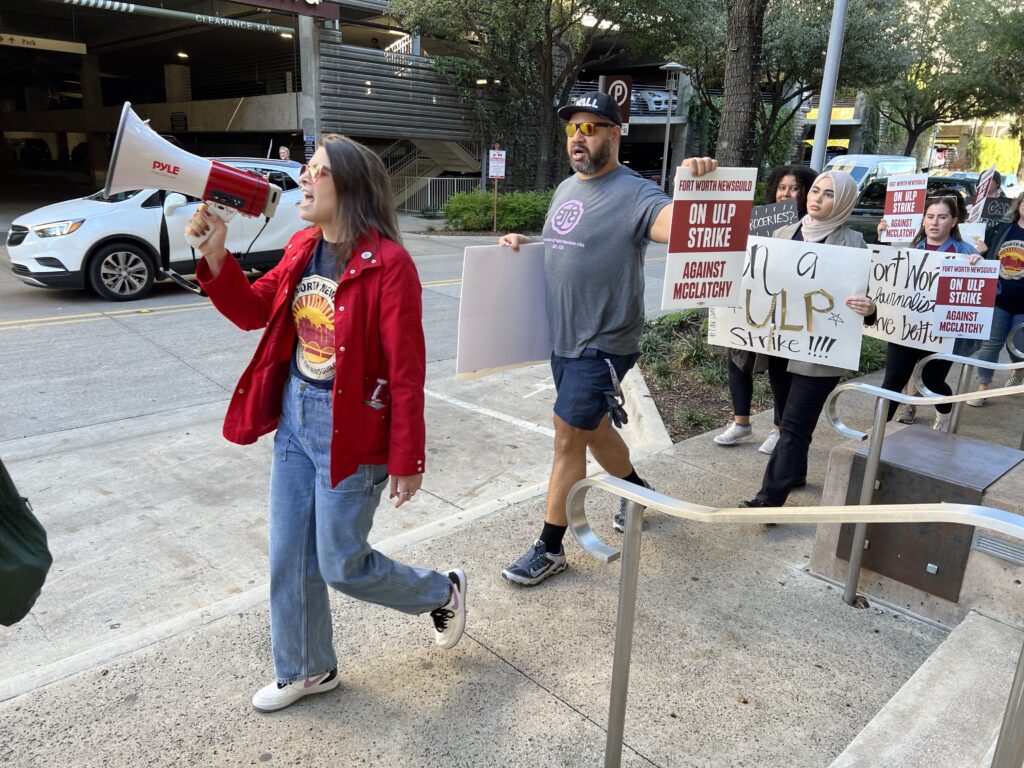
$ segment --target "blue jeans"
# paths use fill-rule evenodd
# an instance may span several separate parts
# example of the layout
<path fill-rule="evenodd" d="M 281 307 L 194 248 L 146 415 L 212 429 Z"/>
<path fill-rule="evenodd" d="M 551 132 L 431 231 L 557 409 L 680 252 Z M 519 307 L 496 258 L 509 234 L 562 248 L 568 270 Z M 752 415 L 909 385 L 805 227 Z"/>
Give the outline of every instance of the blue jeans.
<path fill-rule="evenodd" d="M 1011 329 L 1016 325 L 1024 321 L 1024 313 L 1013 314 L 996 306 L 994 309 L 992 327 L 989 340 L 985 341 L 977 354 L 978 359 L 990 362 L 997 362 Z M 993 377 L 993 371 L 985 369 L 978 369 L 977 374 L 978 384 L 986 386 L 990 385 Z M 1021 360 L 1011 356 L 1013 362 L 1021 362 Z"/>
<path fill-rule="evenodd" d="M 367 541 L 376 507 L 389 478 L 384 465 L 365 465 L 334 487 L 330 486 L 331 392 L 291 377 L 285 389 L 280 420 L 275 437 L 270 489 L 270 528 L 269 539 L 271 633 L 276 679 L 283 684 L 319 674 L 338 666 L 333 644 L 328 585 L 349 596 L 411 614 L 420 614 L 442 606 L 450 599 L 451 583 L 447 576 L 436 571 L 410 567 L 392 560 L 371 548 Z M 340 439 L 359 439 L 352 435 Z"/>

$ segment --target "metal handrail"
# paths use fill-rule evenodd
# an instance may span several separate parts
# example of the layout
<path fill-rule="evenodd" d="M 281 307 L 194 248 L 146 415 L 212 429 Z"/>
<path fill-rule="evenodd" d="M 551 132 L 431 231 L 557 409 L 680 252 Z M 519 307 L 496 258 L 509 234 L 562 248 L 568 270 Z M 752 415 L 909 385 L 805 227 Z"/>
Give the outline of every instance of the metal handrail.
<path fill-rule="evenodd" d="M 995 370 L 1008 368 L 1006 364 L 992 363 L 947 353 L 938 353 L 919 360 L 912 373 L 915 381 L 928 395 L 908 395 L 861 382 L 852 382 L 835 387 L 826 402 L 826 417 L 832 427 L 843 436 L 862 441 L 869 437 L 869 433 L 851 428 L 839 418 L 837 404 L 839 396 L 845 391 L 858 391 L 876 397 L 871 435 L 876 438 L 871 440 L 859 497 L 859 505 L 872 504 L 888 416 L 888 402 L 922 405 L 937 405 L 954 402 L 954 411 L 947 428 L 951 434 L 958 429 L 960 404 L 968 400 L 984 400 L 1024 393 L 1024 386 L 969 392 L 960 392 L 969 384 L 971 367 L 982 367 Z M 962 362 L 963 366 L 956 393 L 949 396 L 936 395 L 925 388 L 920 379 L 924 366 L 936 358 Z M 862 558 L 867 534 L 866 523 L 856 523 L 853 534 L 843 598 L 848 605 L 856 605 Z M 1024 438 L 1020 447 L 1024 451 Z"/>
<path fill-rule="evenodd" d="M 993 371 L 1024 370 L 1024 362 L 1006 364 L 995 362 L 990 362 L 951 353 L 935 353 L 919 360 L 912 374 L 912 379 L 917 392 L 927 397 L 938 396 L 923 383 L 923 370 L 930 362 L 939 360 L 962 364 L 955 393 L 957 395 L 965 394 L 972 378 L 974 368 L 982 368 Z M 987 399 L 980 395 L 990 390 L 980 390 L 969 393 L 970 397 L 954 401 L 948 431 L 955 434 L 958 430 L 963 405 L 966 400 Z M 1008 337 L 1006 348 L 1010 348 L 1010 337 Z M 1024 451 L 1024 435 L 1020 446 Z M 1013 392 L 1004 392 L 1005 395 Z"/>
<path fill-rule="evenodd" d="M 619 558 L 620 552 L 595 535 L 586 517 L 586 496 L 593 487 L 628 500 L 624 533 L 605 759 L 605 768 L 620 768 L 622 753 L 626 704 L 634 627 L 644 507 L 681 519 L 712 524 L 756 523 L 856 523 L 945 522 L 965 524 L 996 531 L 1024 541 L 1024 518 L 1006 511 L 978 505 L 950 504 L 830 506 L 769 508 L 714 508 L 685 502 L 607 475 L 581 480 L 572 487 L 567 498 L 568 530 L 587 553 L 606 564 Z M 1020 768 L 1024 761 L 1024 653 L 1021 649 L 991 768 Z"/>

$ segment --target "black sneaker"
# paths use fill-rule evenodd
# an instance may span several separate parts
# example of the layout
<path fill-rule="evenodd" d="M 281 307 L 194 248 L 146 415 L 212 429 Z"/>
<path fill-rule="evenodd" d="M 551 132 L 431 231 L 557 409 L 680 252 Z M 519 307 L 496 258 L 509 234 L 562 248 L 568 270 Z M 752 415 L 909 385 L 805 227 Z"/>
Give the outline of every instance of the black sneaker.
<path fill-rule="evenodd" d="M 437 645 L 445 649 L 450 649 L 458 643 L 463 634 L 466 621 L 466 596 L 467 580 L 463 570 L 455 569 L 446 573 L 452 584 L 452 588 L 450 598 L 446 604 L 430 612 L 430 616 L 433 621 L 435 629 L 435 641 Z"/>
<path fill-rule="evenodd" d="M 624 532 L 625 526 L 626 511 L 629 501 L 623 497 L 620 497 L 619 508 L 615 514 L 613 520 L 613 526 L 616 531 L 620 532 Z M 654 490 L 645 480 L 641 480 L 641 486 L 647 489 Z"/>
<path fill-rule="evenodd" d="M 554 554 L 547 552 L 545 545 L 541 540 L 537 540 L 533 546 L 520 558 L 502 571 L 502 576 L 508 580 L 526 586 L 533 586 L 552 576 L 564 571 L 567 567 L 564 551 Z"/>

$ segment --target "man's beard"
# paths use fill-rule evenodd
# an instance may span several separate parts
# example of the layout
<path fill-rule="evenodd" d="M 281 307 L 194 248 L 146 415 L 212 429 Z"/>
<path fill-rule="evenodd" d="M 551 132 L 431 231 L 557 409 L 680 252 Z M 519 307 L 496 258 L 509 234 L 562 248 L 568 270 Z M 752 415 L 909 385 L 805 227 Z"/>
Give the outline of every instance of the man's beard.
<path fill-rule="evenodd" d="M 598 147 L 592 150 L 588 147 L 586 148 L 587 152 L 586 159 L 579 161 L 575 160 L 570 156 L 570 166 L 575 172 L 587 175 L 591 175 L 601 170 L 609 161 L 611 157 L 611 142 L 605 141 Z"/>

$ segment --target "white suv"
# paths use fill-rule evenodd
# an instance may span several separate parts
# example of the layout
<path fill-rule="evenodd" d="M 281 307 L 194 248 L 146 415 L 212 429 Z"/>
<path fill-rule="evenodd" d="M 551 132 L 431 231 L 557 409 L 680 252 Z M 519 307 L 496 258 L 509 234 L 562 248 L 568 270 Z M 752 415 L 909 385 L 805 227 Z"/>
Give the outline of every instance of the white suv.
<path fill-rule="evenodd" d="M 140 299 L 149 292 L 155 279 L 164 279 L 160 269 L 159 245 L 162 216 L 166 219 L 170 268 L 183 275 L 194 274 L 197 259 L 184 237 L 185 225 L 201 201 L 178 193 L 149 189 L 118 193 L 105 200 L 101 191 L 91 196 L 46 206 L 14 219 L 6 242 L 13 274 L 27 284 L 40 287 L 61 288 L 91 288 L 103 298 L 118 301 Z M 227 247 L 245 269 L 264 271 L 276 265 L 290 236 L 309 225 L 299 218 L 298 206 L 303 197 L 297 181 L 301 167 L 297 162 L 245 158 L 217 158 L 223 163 L 262 174 L 283 190 L 274 218 L 235 216 L 229 224 Z"/>

